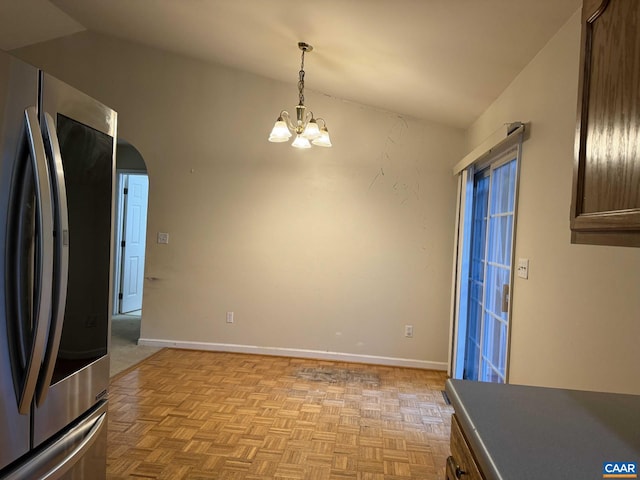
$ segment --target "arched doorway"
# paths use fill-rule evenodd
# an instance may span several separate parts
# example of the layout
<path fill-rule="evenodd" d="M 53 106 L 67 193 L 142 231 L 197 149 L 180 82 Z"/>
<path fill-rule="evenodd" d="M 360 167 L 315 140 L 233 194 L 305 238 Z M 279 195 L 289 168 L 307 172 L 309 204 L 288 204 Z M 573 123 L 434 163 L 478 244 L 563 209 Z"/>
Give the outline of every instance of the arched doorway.
<path fill-rule="evenodd" d="M 111 356 L 111 376 L 137 363 L 158 349 L 137 345 L 142 319 L 142 308 L 146 243 L 146 231 L 149 181 L 146 164 L 140 152 L 126 140 L 119 139 L 116 148 L 116 193 L 114 229 L 115 239 L 113 286 Z"/>
<path fill-rule="evenodd" d="M 116 202 L 115 231 L 114 280 L 114 314 L 129 314 L 142 311 L 142 305 L 146 243 L 146 232 L 149 182 L 147 169 L 143 157 L 136 148 L 125 140 L 119 139 L 116 148 Z"/>

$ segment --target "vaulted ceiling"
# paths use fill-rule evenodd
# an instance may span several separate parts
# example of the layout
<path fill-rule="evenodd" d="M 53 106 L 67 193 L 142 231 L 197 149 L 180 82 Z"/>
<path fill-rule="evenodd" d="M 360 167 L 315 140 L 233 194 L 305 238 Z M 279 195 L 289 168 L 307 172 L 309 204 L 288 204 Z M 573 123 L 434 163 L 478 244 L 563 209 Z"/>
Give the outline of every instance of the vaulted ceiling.
<path fill-rule="evenodd" d="M 388 110 L 463 128 L 473 122 L 505 88 L 580 6 L 580 0 L 326 0 L 314 2 L 297 0 L 36 0 L 0 0 L 0 48 L 8 50 L 85 30 L 91 30 L 210 62 L 215 62 L 293 84 L 297 82 L 300 59 L 297 41 L 305 41 L 315 47 L 305 58 L 306 89 Z"/>

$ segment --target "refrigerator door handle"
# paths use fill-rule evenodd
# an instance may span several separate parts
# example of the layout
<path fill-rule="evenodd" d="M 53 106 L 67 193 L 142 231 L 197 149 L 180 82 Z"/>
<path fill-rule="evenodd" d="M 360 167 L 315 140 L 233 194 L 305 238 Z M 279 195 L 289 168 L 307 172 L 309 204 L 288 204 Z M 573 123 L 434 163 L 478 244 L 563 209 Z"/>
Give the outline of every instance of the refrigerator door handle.
<path fill-rule="evenodd" d="M 43 135 L 46 142 L 51 163 L 53 192 L 54 198 L 54 244 L 53 289 L 53 299 L 51 311 L 51 323 L 42 372 L 39 379 L 36 400 L 37 407 L 41 405 L 46 398 L 51 382 L 58 353 L 64 318 L 67 293 L 69 258 L 69 228 L 67 199 L 64 172 L 55 122 L 51 115 L 45 112 Z"/>
<path fill-rule="evenodd" d="M 64 476 L 87 452 L 100 436 L 102 430 L 106 427 L 107 408 L 106 402 L 93 413 L 93 414 L 81 423 L 74 427 L 63 436 L 51 444 L 38 455 L 2 477 L 3 480 L 23 480 L 27 478 L 37 478 L 41 480 L 57 480 Z"/>
<path fill-rule="evenodd" d="M 20 394 L 18 409 L 21 414 L 28 414 L 34 396 L 45 347 L 47 333 L 50 321 L 53 263 L 53 224 L 52 201 L 49 170 L 35 107 L 28 107 L 25 111 L 26 130 L 34 174 L 37 211 L 36 220 L 38 243 L 35 247 L 36 257 L 35 289 L 33 312 L 33 336 L 30 355 L 27 360 L 24 379 L 24 385 Z"/>

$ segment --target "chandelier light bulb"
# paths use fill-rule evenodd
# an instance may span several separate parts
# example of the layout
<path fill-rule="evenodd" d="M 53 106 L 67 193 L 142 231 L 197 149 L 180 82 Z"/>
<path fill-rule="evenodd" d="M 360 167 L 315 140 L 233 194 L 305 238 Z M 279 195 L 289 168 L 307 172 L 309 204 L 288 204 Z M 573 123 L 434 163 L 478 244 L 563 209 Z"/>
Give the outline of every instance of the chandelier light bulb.
<path fill-rule="evenodd" d="M 317 138 L 321 135 L 320 130 L 315 119 L 312 118 L 307 124 L 304 130 L 303 134 L 307 139 L 312 140 Z"/>
<path fill-rule="evenodd" d="M 311 148 L 311 145 L 308 139 L 301 134 L 298 134 L 292 144 L 293 147 L 302 149 L 306 149 Z"/>
<path fill-rule="evenodd" d="M 268 140 L 271 142 L 287 142 L 292 135 L 281 115 L 275 123 Z"/>
<path fill-rule="evenodd" d="M 320 129 L 320 135 L 312 141 L 312 144 L 316 146 L 326 147 L 330 147 L 332 146 L 327 128 L 325 126 L 321 128 Z"/>

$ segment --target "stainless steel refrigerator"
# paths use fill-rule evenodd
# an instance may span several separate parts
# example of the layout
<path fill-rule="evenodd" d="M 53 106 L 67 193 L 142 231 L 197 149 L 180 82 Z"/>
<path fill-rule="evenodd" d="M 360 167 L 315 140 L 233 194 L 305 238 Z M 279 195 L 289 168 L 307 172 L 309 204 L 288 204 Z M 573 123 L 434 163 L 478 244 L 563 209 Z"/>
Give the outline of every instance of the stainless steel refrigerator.
<path fill-rule="evenodd" d="M 114 172 L 117 117 L 115 112 L 93 99 L 45 73 L 0 51 L 0 479 L 98 479 L 106 477 L 106 441 L 109 352 Z"/>

